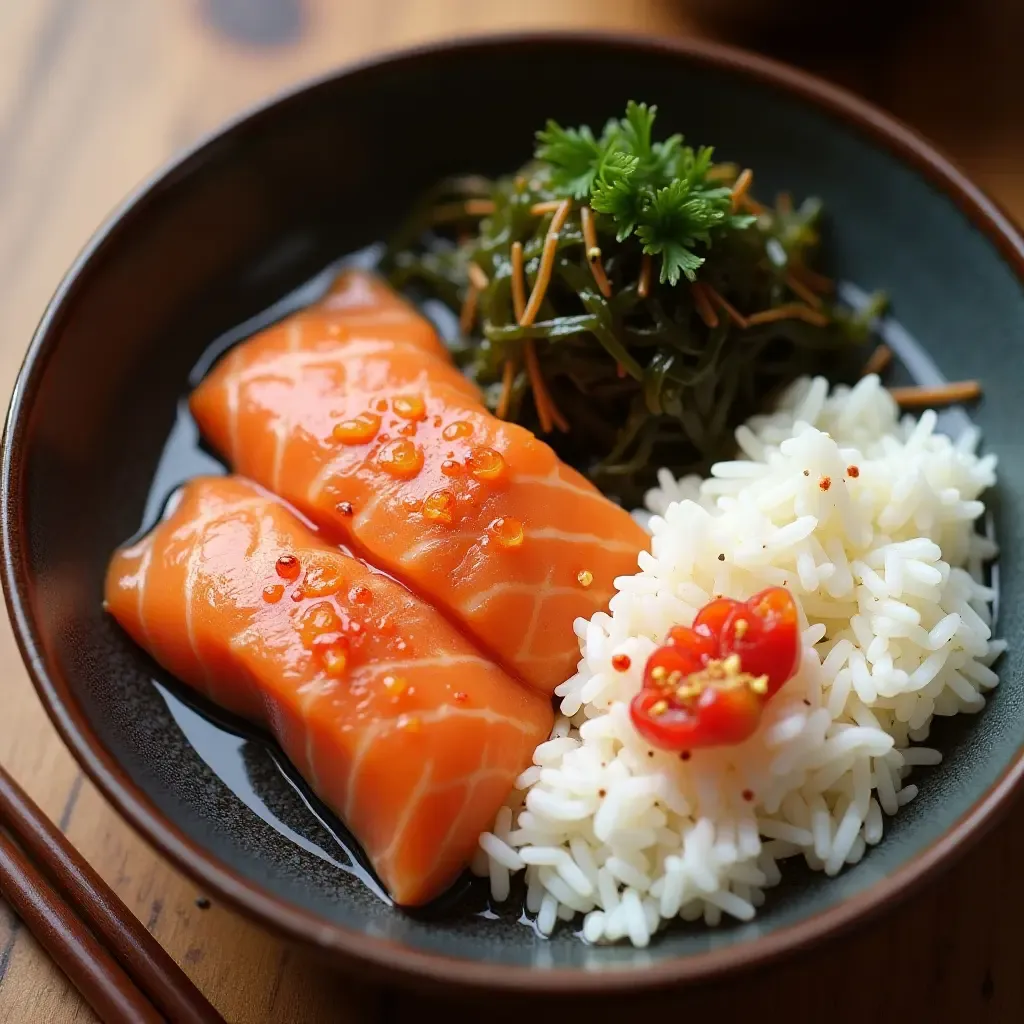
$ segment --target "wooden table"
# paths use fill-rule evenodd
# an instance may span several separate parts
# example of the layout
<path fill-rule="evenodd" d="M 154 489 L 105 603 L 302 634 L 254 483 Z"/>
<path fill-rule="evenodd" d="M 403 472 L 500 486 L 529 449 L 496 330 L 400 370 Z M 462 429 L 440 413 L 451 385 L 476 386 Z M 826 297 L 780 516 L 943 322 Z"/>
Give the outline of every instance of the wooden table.
<path fill-rule="evenodd" d="M 0 383 L 7 394 L 36 321 L 64 269 L 111 206 L 175 150 L 272 91 L 368 52 L 457 33 L 524 27 L 585 26 L 680 34 L 701 32 L 681 0 L 313 0 L 5 0 L 0 11 Z M 736 984 L 661 997 L 679 1013 L 715 1012 L 725 1022 L 792 1001 L 794 1020 L 868 1021 L 924 1019 L 1003 1022 L 1024 1020 L 1024 950 L 1018 938 L 1024 910 L 1024 816 L 1017 814 L 948 875 L 880 921 L 850 936 Z M 0 757 L 232 1022 L 405 1021 L 440 1005 L 367 988 L 334 974 L 219 906 L 200 910 L 197 889 L 129 831 L 77 769 L 34 697 L 6 623 L 0 636 L 4 683 L 0 729 Z M 856 89 L 930 135 L 1024 221 L 1024 64 L 1020 57 L 1024 4 L 978 1 L 924 5 L 929 15 L 903 34 L 880 28 L 870 52 L 838 51 L 823 36 L 786 55 Z M 90 1021 L 90 1011 L 5 908 L 0 908 L 0 1021 Z M 656 1007 L 647 999 L 641 1005 L 587 1008 L 594 1020 Z M 520 1012 L 506 1003 L 486 1010 L 490 1021 L 509 1019 Z"/>

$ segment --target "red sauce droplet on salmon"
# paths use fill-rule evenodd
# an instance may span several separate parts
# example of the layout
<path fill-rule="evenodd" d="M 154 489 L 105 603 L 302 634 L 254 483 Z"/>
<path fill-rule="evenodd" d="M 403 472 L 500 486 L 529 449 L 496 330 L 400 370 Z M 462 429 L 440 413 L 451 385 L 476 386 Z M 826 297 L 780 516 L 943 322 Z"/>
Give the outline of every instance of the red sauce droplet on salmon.
<path fill-rule="evenodd" d="M 446 426 L 442 433 L 442 437 L 446 440 L 455 440 L 461 437 L 470 437 L 474 429 L 469 422 L 463 421 L 454 421 Z"/>
<path fill-rule="evenodd" d="M 501 480 L 507 473 L 507 465 L 501 454 L 489 447 L 476 447 L 466 459 L 466 464 L 469 471 L 476 479 L 490 481 Z"/>
<path fill-rule="evenodd" d="M 422 514 L 426 519 L 447 524 L 452 522 L 455 501 L 453 493 L 449 490 L 441 489 L 433 492 L 423 501 Z"/>
<path fill-rule="evenodd" d="M 395 397 L 392 402 L 392 408 L 397 415 L 407 420 L 422 420 L 426 417 L 425 403 L 420 395 L 401 395 Z"/>
<path fill-rule="evenodd" d="M 405 424 L 398 429 L 398 435 L 405 437 L 414 437 L 417 433 L 417 424 L 414 422 L 410 422 Z"/>
<path fill-rule="evenodd" d="M 352 503 L 347 501 L 341 501 L 336 506 L 336 510 L 341 516 L 349 517 L 353 515 L 354 511 Z"/>
<path fill-rule="evenodd" d="M 281 584 L 268 584 L 263 589 L 263 600 L 272 604 L 277 603 L 283 595 L 285 587 Z"/>
<path fill-rule="evenodd" d="M 390 475 L 402 479 L 410 479 L 416 476 L 422 468 L 424 460 L 422 450 L 412 442 L 405 438 L 401 438 L 385 445 L 377 455 L 377 460 L 382 469 Z"/>
<path fill-rule="evenodd" d="M 380 416 L 371 412 L 363 412 L 354 418 L 341 421 L 332 428 L 332 436 L 335 440 L 348 445 L 356 445 L 369 443 L 376 437 L 381 423 Z"/>
<path fill-rule="evenodd" d="M 375 408 L 380 412 L 385 412 L 387 409 L 387 401 L 384 399 L 380 399 L 376 404 Z"/>
<path fill-rule="evenodd" d="M 463 703 L 468 699 L 468 695 L 464 692 L 460 691 L 453 692 L 453 700 L 457 703 Z"/>
<path fill-rule="evenodd" d="M 441 472 L 448 477 L 456 477 L 462 474 L 463 468 L 460 463 L 450 458 L 443 460 L 441 467 Z"/>
<path fill-rule="evenodd" d="M 626 672 L 631 666 L 631 660 L 629 656 L 623 653 L 619 653 L 612 656 L 611 663 L 613 669 L 619 672 Z"/>
<path fill-rule="evenodd" d="M 284 554 L 279 557 L 276 562 L 275 567 L 277 574 L 282 578 L 289 581 L 293 581 L 297 579 L 301 570 L 299 559 L 295 556 L 290 554 Z"/>
<path fill-rule="evenodd" d="M 374 598 L 369 588 L 364 585 L 360 584 L 353 587 L 349 592 L 348 598 L 352 603 L 359 604 L 370 604 Z"/>
<path fill-rule="evenodd" d="M 521 521 L 512 517 L 499 517 L 491 522 L 487 528 L 490 533 L 501 546 L 508 548 L 514 548 L 522 545 L 524 538 L 524 528 Z"/>

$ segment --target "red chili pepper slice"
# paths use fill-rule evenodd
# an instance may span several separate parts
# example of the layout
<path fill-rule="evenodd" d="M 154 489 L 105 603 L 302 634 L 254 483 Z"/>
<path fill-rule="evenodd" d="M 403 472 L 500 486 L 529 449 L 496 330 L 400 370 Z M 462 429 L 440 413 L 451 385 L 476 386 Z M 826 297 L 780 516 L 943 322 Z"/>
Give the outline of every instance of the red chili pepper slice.
<path fill-rule="evenodd" d="M 717 632 L 713 635 L 708 632 L 699 632 L 694 628 L 682 626 L 675 626 L 670 629 L 665 644 L 686 652 L 700 663 L 697 667 L 703 667 L 707 661 L 718 656 L 719 644 Z"/>
<path fill-rule="evenodd" d="M 672 701 L 663 710 L 658 706 L 666 699 L 655 689 L 642 689 L 631 704 L 632 721 L 638 732 L 655 747 L 672 751 L 681 751 L 695 748 L 738 744 L 754 733 L 761 719 L 762 699 L 746 686 L 736 686 L 729 689 L 706 688 L 689 708 Z"/>
<path fill-rule="evenodd" d="M 703 607 L 697 614 L 693 623 L 693 630 L 716 639 L 720 637 L 722 629 L 731 614 L 738 608 L 742 607 L 742 603 L 730 598 L 716 598 Z"/>
<path fill-rule="evenodd" d="M 725 597 L 712 601 L 699 612 L 692 627 L 672 627 L 664 645 L 654 651 L 645 666 L 643 688 L 631 703 L 631 717 L 636 730 L 652 745 L 672 751 L 740 743 L 753 734 L 759 724 L 764 705 L 795 672 L 799 664 L 800 644 L 796 604 L 787 590 L 773 586 L 743 603 Z"/>
<path fill-rule="evenodd" d="M 756 595 L 733 610 L 725 621 L 720 633 L 720 656 L 724 657 L 734 653 L 740 655 L 743 671 L 756 677 L 764 675 L 768 677 L 767 699 L 774 695 L 795 672 L 798 665 L 800 650 L 797 608 L 788 590 L 780 587 L 772 587 Z"/>

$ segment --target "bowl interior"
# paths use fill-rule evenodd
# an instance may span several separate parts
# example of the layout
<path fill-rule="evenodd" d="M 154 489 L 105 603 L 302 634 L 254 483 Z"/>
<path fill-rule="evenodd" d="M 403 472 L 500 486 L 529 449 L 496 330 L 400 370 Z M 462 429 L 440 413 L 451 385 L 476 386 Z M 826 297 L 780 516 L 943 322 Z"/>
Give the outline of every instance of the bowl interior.
<path fill-rule="evenodd" d="M 8 438 L 5 521 L 9 577 L 30 659 L 77 750 L 98 740 L 118 772 L 194 847 L 264 893 L 333 925 L 368 937 L 362 952 L 384 962 L 398 949 L 468 962 L 571 971 L 642 968 L 731 946 L 751 950 L 762 938 L 860 897 L 923 854 L 1005 773 L 1024 741 L 1024 696 L 1019 686 L 1024 506 L 1024 460 L 1018 457 L 1023 424 L 1018 393 L 1024 358 L 1017 336 L 1024 319 L 1024 287 L 995 245 L 949 198 L 867 132 L 764 79 L 696 58 L 607 41 L 534 39 L 425 52 L 328 80 L 256 114 L 188 157 L 131 205 L 76 269 L 45 324 L 18 392 Z M 842 279 L 889 292 L 895 317 L 949 378 L 979 377 L 986 393 L 975 417 L 1001 464 L 1001 485 L 992 500 L 1002 549 L 1000 632 L 1011 644 L 1000 668 L 1004 682 L 981 715 L 936 729 L 946 760 L 922 776 L 921 795 L 887 826 L 884 842 L 836 880 L 792 871 L 751 925 L 674 928 L 646 949 L 587 947 L 565 926 L 548 942 L 519 920 L 520 906 L 493 914 L 479 889 L 430 914 L 404 915 L 383 902 L 348 859 L 343 838 L 280 767 L 271 747 L 182 703 L 180 688 L 160 676 L 101 611 L 102 580 L 109 553 L 157 513 L 159 502 L 184 476 L 216 465 L 200 451 L 182 402 L 193 369 L 214 340 L 284 297 L 340 256 L 381 239 L 425 187 L 447 172 L 503 172 L 523 162 L 544 119 L 600 125 L 632 97 L 659 104 L 660 127 L 715 146 L 719 156 L 756 168 L 756 193 L 823 197 L 831 225 L 826 242 L 830 269 Z M 310 938 L 331 945 L 331 929 Z"/>

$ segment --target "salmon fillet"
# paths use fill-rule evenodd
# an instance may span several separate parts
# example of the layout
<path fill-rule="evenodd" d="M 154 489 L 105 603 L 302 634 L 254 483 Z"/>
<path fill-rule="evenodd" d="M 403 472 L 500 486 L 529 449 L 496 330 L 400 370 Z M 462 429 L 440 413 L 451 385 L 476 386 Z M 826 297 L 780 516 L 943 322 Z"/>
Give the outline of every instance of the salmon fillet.
<path fill-rule="evenodd" d="M 133 639 L 170 672 L 224 708 L 266 727 L 310 786 L 353 832 L 385 887 L 400 905 L 421 905 L 443 892 L 463 869 L 537 745 L 548 737 L 553 717 L 548 699 L 522 686 L 482 656 L 442 616 L 395 581 L 327 543 L 276 498 L 245 480 L 230 478 L 200 478 L 186 485 L 173 512 L 142 540 L 115 553 L 106 580 L 106 607 Z"/>
<path fill-rule="evenodd" d="M 235 348 L 193 393 L 190 406 L 204 436 L 239 472 L 281 495 L 322 529 L 441 608 L 486 652 L 518 678 L 547 694 L 573 673 L 580 654 L 572 623 L 607 606 L 616 576 L 632 574 L 648 538 L 627 512 L 607 499 L 529 431 L 491 416 L 472 386 L 449 360 L 429 323 L 382 282 L 364 272 L 349 272 L 321 303 L 293 316 Z"/>

